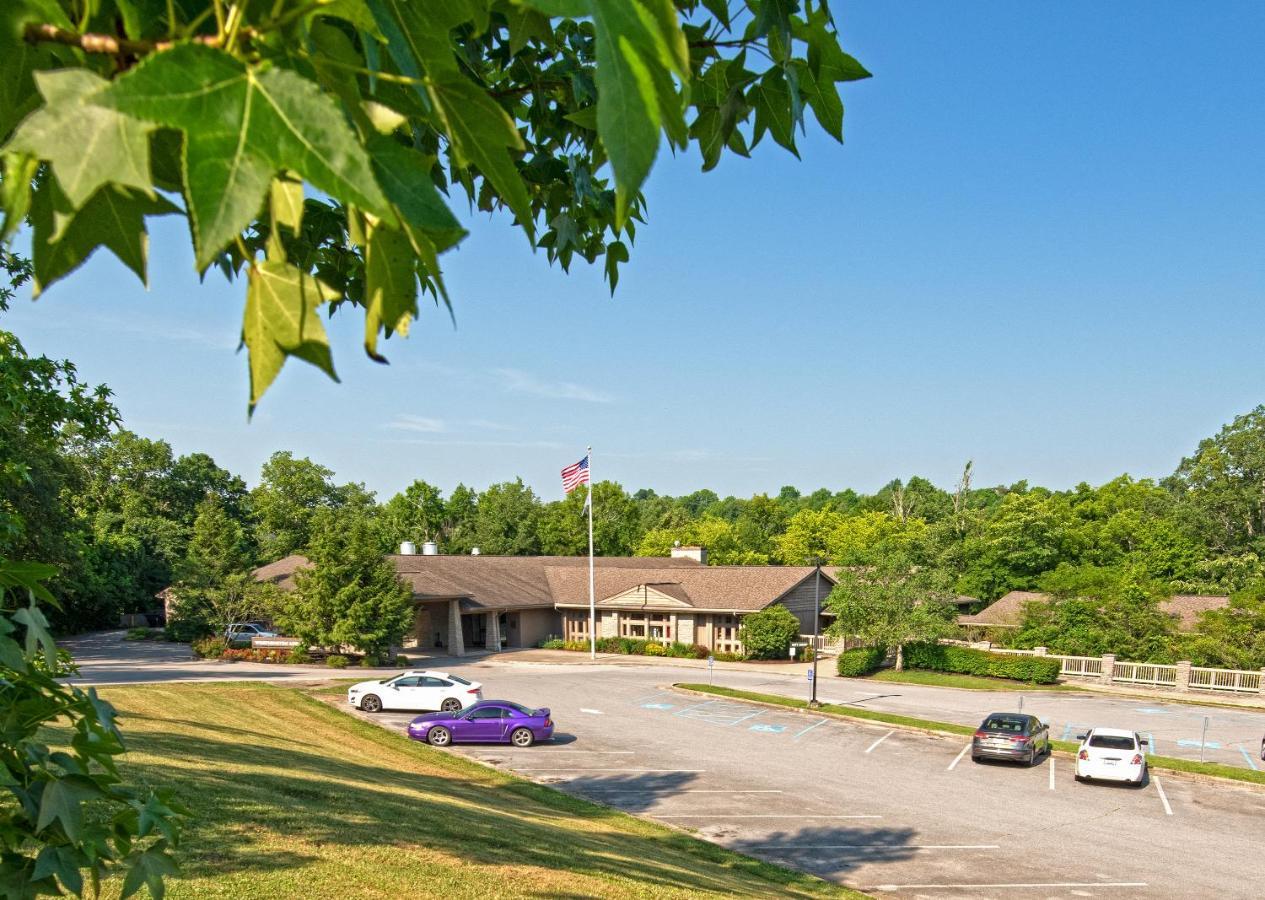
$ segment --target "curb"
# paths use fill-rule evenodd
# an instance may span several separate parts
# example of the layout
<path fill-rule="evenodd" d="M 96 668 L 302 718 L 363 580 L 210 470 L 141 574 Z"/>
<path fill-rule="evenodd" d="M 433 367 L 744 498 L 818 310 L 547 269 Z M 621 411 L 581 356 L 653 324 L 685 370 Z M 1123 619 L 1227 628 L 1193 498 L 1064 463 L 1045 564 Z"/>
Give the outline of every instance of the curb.
<path fill-rule="evenodd" d="M 792 707 L 770 702 L 737 697 L 729 697 L 684 687 L 674 683 L 660 686 L 680 693 L 695 696 L 705 696 L 758 706 L 788 713 L 828 718 L 876 729 L 900 730 L 909 733 L 960 739 L 966 736 L 952 732 L 896 723 L 880 722 L 831 711 Z M 1160 764 L 1148 764 L 1148 771 L 1189 782 L 1232 787 L 1257 793 L 1265 793 L 1265 784 L 1243 781 L 1219 776 L 1168 768 Z M 1075 759 L 1075 753 L 1051 748 L 1049 754 L 1050 758 Z"/>

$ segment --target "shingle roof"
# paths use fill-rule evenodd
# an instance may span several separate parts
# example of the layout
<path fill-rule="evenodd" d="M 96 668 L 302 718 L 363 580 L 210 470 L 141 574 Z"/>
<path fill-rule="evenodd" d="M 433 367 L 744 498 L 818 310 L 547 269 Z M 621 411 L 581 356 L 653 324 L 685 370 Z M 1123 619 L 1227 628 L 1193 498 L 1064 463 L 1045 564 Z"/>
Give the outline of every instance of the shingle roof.
<path fill-rule="evenodd" d="M 305 556 L 294 554 L 265 565 L 253 570 L 252 574 L 257 581 L 268 582 L 279 585 L 287 590 L 294 588 L 293 576 L 296 571 L 312 567 L 310 562 Z"/>
<path fill-rule="evenodd" d="M 595 595 L 599 601 L 642 585 L 649 585 L 660 592 L 669 593 L 667 585 L 677 585 L 676 592 L 669 595 L 681 597 L 698 609 L 753 611 L 764 608 L 814 573 L 813 567 L 769 566 L 703 566 L 670 570 L 658 566 L 645 568 L 615 567 L 595 572 Z M 584 606 L 588 604 L 588 570 L 548 565 L 545 570 L 554 601 L 557 605 Z"/>
<path fill-rule="evenodd" d="M 959 616 L 957 622 L 961 624 L 1002 627 L 1017 627 L 1022 619 L 1024 607 L 1030 602 L 1047 602 L 1049 598 L 1047 594 L 1025 591 L 1011 591 L 977 614 Z"/>
<path fill-rule="evenodd" d="M 1161 607 L 1166 612 L 1177 617 L 1179 630 L 1186 631 L 1193 631 L 1197 625 L 1199 615 L 1205 611 L 1223 608 L 1229 605 L 1229 596 L 1203 595 L 1175 595 L 1168 600 L 1162 603 Z"/>
<path fill-rule="evenodd" d="M 998 627 L 1017 627 L 1021 622 L 1024 608 L 1028 602 L 1048 602 L 1048 594 L 1025 591 L 1011 591 L 978 614 L 958 616 L 958 624 Z M 1227 606 L 1230 598 L 1224 596 L 1202 595 L 1176 595 L 1160 602 L 1159 606 L 1162 611 L 1177 618 L 1178 630 L 1191 631 L 1196 627 L 1198 618 L 1202 612 Z"/>

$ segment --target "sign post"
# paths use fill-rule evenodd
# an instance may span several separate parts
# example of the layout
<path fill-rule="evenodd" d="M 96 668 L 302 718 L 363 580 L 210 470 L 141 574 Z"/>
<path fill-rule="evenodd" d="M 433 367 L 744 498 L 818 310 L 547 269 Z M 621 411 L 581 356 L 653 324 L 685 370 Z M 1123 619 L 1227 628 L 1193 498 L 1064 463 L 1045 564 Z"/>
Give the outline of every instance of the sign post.
<path fill-rule="evenodd" d="M 709 674 L 709 686 L 713 685 L 713 673 L 715 660 L 714 655 L 709 655 L 707 659 L 707 663 Z"/>
<path fill-rule="evenodd" d="M 1209 724 L 1209 716 L 1203 717 L 1203 722 L 1200 746 L 1200 762 L 1204 762 L 1206 740 L 1206 736 Z"/>

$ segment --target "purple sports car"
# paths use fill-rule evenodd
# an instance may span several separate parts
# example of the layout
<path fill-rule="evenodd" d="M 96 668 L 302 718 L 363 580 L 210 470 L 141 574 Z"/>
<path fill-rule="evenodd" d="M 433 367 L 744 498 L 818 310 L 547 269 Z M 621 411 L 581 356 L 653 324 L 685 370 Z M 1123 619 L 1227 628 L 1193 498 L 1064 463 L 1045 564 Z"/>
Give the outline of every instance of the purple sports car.
<path fill-rule="evenodd" d="M 534 709 L 509 701 L 483 700 L 474 703 L 455 713 L 436 712 L 418 716 L 409 725 L 408 734 L 411 739 L 425 741 L 435 746 L 443 747 L 455 742 L 508 742 L 517 747 L 528 747 L 537 741 L 546 741 L 552 738 L 554 727 L 549 708 Z"/>

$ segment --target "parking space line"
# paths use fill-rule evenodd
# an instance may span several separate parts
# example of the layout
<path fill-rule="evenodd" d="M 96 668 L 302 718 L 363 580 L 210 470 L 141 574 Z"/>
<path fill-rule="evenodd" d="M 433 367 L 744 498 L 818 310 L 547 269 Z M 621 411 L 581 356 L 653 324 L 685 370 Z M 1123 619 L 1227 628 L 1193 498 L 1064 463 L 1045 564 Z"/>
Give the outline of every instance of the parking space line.
<path fill-rule="evenodd" d="M 824 718 L 798 732 L 793 736 L 793 740 L 797 740 L 805 734 L 821 725 L 825 724 L 828 720 Z"/>
<path fill-rule="evenodd" d="M 1249 767 L 1254 771 L 1258 770 L 1258 767 L 1253 759 L 1252 755 L 1244 747 L 1239 747 L 1240 751 Z"/>
<path fill-rule="evenodd" d="M 964 746 L 947 768 L 948 771 L 952 771 L 964 756 L 971 748 L 973 744 L 969 744 Z"/>
<path fill-rule="evenodd" d="M 888 892 L 902 890 L 929 889 L 998 889 L 1009 888 L 1013 889 L 1076 888 L 1135 887 L 1147 887 L 1148 883 L 1142 882 L 1060 882 L 1056 883 L 997 883 L 915 884 L 883 884 L 861 889 Z"/>
<path fill-rule="evenodd" d="M 917 845 L 895 844 L 822 844 L 816 845 L 788 846 L 784 845 L 757 845 L 750 849 L 769 851 L 781 849 L 790 851 L 809 850 L 863 850 L 883 852 L 902 852 L 912 850 L 930 851 L 935 850 L 999 850 L 1001 845 Z"/>
<path fill-rule="evenodd" d="M 692 793 L 697 794 L 782 794 L 782 790 L 734 790 L 712 789 L 683 789 L 672 792 L 674 794 Z M 586 790 L 604 793 L 631 794 L 643 794 L 654 789 L 631 789 L 590 787 Z"/>
<path fill-rule="evenodd" d="M 711 818 L 727 820 L 734 819 L 776 819 L 780 820 L 797 819 L 829 819 L 833 820 L 846 819 L 878 819 L 882 817 L 876 814 L 834 815 L 792 814 L 732 814 L 699 813 L 695 814 L 676 814 L 652 815 L 653 818 L 670 819 Z"/>
<path fill-rule="evenodd" d="M 617 772 L 640 773 L 687 773 L 692 774 L 705 773 L 707 770 L 697 769 L 666 769 L 615 767 L 547 767 L 526 766 L 522 767 L 515 767 L 517 771 L 548 772 Z"/>
<path fill-rule="evenodd" d="M 760 711 L 757 711 L 742 717 L 732 722 L 726 723 L 725 727 L 732 726 L 760 715 Z"/>
<path fill-rule="evenodd" d="M 1167 815 L 1172 816 L 1173 812 L 1168 799 L 1159 778 L 1152 776 L 1152 780 L 1155 784 L 1158 793 L 1160 797 L 1165 811 Z"/>
<path fill-rule="evenodd" d="M 1048 780 L 1049 778 L 1049 790 L 1055 790 L 1055 761 L 1052 755 L 1047 760 L 1049 771 Z"/>
<path fill-rule="evenodd" d="M 522 752 L 551 755 L 569 753 L 601 754 L 606 755 L 635 755 L 636 751 L 592 750 L 553 749 L 539 748 L 508 748 Z"/>
<path fill-rule="evenodd" d="M 680 709 L 673 715 L 680 716 L 692 710 L 711 705 L 720 702 L 719 700 L 711 700 Z"/>
<path fill-rule="evenodd" d="M 866 749 L 863 753 L 869 754 L 889 737 L 894 733 L 894 728 L 879 738 Z"/>

